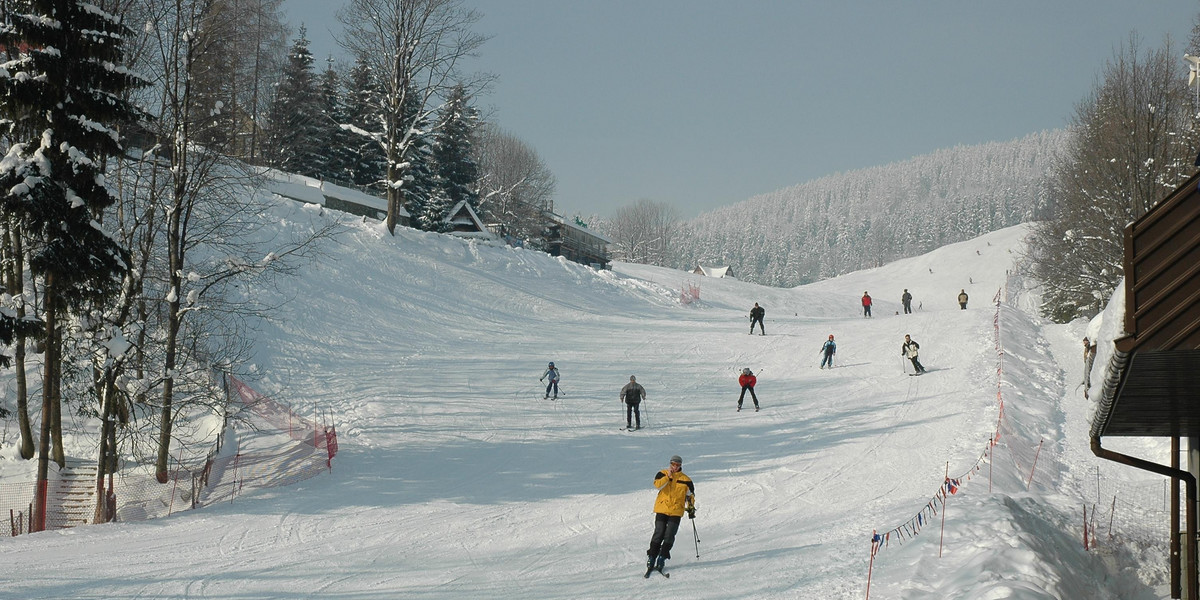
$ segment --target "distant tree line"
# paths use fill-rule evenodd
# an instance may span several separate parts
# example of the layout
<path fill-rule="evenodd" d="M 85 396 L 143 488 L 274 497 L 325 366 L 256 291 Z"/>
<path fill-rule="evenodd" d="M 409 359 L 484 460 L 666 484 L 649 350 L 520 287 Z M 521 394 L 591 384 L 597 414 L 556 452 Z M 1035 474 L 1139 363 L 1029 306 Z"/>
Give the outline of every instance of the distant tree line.
<path fill-rule="evenodd" d="M 1038 218 L 1038 208 L 1046 194 L 1046 175 L 1070 136 L 1067 132 L 1055 131 L 1030 135 L 1018 140 L 952 148 L 888 165 L 828 176 L 721 208 L 684 222 L 670 205 L 643 199 L 617 212 L 616 216 L 598 225 L 614 242 L 615 258 L 690 270 L 696 266 L 732 266 L 740 279 L 767 285 L 790 287 L 872 267 Z"/>
<path fill-rule="evenodd" d="M 614 240 L 617 259 L 691 270 L 697 265 L 732 266 L 740 278 L 761 284 L 790 287 L 876 266 L 1019 223 L 1033 222 L 1027 253 L 1015 267 L 1028 270 L 1042 286 L 1042 314 L 1061 323 L 1100 312 L 1123 276 L 1123 229 L 1195 172 L 1200 143 L 1200 104 L 1197 100 L 1200 78 L 1190 87 L 1182 53 L 1167 39 L 1160 47 L 1146 48 L 1134 33 L 1105 64 L 1093 90 L 1078 104 L 1069 129 L 1034 134 L 1012 142 L 954 148 L 879 167 L 833 175 L 743 201 L 681 223 L 671 206 L 645 199 L 619 210 L 615 217 L 596 224 Z M 1187 50 L 1200 56 L 1200 22 L 1199 18 Z"/>
<path fill-rule="evenodd" d="M 472 103 L 490 78 L 461 73 L 461 61 L 484 41 L 470 29 L 479 16 L 457 0 L 351 0 L 342 17 L 353 65 L 327 64 L 318 74 L 302 27 L 289 46 L 278 0 L 7 0 L 0 15 L 0 152 L 0 348 L 0 368 L 10 369 L 14 404 L 0 406 L 0 418 L 18 421 L 20 457 L 38 460 L 38 481 L 47 482 L 49 462 L 66 463 L 63 428 L 72 413 L 100 424 L 96 434 L 96 522 L 112 518 L 111 476 L 125 464 L 148 464 L 164 483 L 179 450 L 209 441 L 197 418 L 224 415 L 224 396 L 214 374 L 239 371 L 248 358 L 253 319 L 270 312 L 239 291 L 291 273 L 320 253 L 323 241 L 339 232 L 334 220 L 316 230 L 264 229 L 263 206 L 254 199 L 263 165 L 370 190 L 388 198 L 390 229 L 402 207 L 422 230 L 442 230 L 446 209 L 462 200 L 477 206 L 486 220 L 510 226 L 515 235 L 538 236 L 531 214 L 552 209 L 553 177 L 530 147 L 482 120 Z M 35 505 L 35 528 L 47 511 L 41 495 Z"/>

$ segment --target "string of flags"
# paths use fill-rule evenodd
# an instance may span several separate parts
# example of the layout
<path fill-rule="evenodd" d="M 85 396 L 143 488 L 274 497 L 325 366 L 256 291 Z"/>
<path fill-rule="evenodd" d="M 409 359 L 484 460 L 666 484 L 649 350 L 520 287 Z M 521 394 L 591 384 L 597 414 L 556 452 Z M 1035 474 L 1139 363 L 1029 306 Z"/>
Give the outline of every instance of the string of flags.
<path fill-rule="evenodd" d="M 916 514 L 904 523 L 881 533 L 877 531 L 873 532 L 871 554 L 872 558 L 880 550 L 888 547 L 893 539 L 900 545 L 918 535 L 931 518 L 937 516 L 944 506 L 948 496 L 956 494 L 962 485 L 980 471 L 988 456 L 988 451 L 985 451 L 965 474 L 955 478 L 947 477 L 923 508 L 919 510 Z"/>
<path fill-rule="evenodd" d="M 933 516 L 937 516 L 944 507 L 948 495 L 954 495 L 965 481 L 969 480 L 982 469 L 982 465 L 990 458 L 990 454 L 1001 434 L 1001 424 L 1004 419 L 1004 402 L 1002 390 L 1004 352 L 1001 346 L 1000 329 L 1000 303 L 1001 289 L 997 293 L 994 299 L 996 310 L 994 317 L 994 336 L 997 352 L 997 400 L 999 407 L 996 431 L 986 448 L 973 465 L 962 475 L 956 478 L 947 477 L 937 491 L 921 510 L 906 522 L 882 533 L 877 530 L 872 532 L 871 547 L 871 555 L 872 561 L 877 552 L 889 546 L 893 538 L 901 545 L 905 542 L 915 537 Z"/>

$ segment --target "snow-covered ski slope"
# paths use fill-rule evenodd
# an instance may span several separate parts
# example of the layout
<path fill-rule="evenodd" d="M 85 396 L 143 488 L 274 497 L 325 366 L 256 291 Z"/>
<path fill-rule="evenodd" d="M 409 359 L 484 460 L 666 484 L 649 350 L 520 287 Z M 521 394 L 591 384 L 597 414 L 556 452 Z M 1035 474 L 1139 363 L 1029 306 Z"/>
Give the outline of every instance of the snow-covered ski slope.
<path fill-rule="evenodd" d="M 872 533 L 902 524 L 931 500 L 948 468 L 953 476 L 975 463 L 997 421 L 992 297 L 1001 287 L 1026 229 L 1015 227 L 886 266 L 795 289 L 771 289 L 731 279 L 713 280 L 667 269 L 624 263 L 600 272 L 543 254 L 402 229 L 392 238 L 380 225 L 346 219 L 352 230 L 298 278 L 253 293 L 288 302 L 256 336 L 255 388 L 308 414 L 331 411 L 341 435 L 332 474 L 156 521 L 111 524 L 0 540 L 0 598 L 809 598 L 864 598 Z M 878 553 L 872 571 L 871 598 L 1155 598 L 1162 592 L 1137 580 L 1158 580 L 1135 569 L 1107 582 L 1096 559 L 1082 550 L 1073 515 L 1072 470 L 1090 470 L 1083 401 L 1066 381 L 1077 381 L 1079 325 L 1050 328 L 1013 310 L 1004 335 L 1030 362 L 1006 386 L 1028 408 L 1026 425 L 1055 449 L 1058 489 L 1025 491 L 1010 463 L 996 463 L 994 494 L 983 479 L 966 482 L 947 508 L 944 541 L 937 527 Z M 653 522 L 653 474 L 678 453 L 697 487 L 699 559 L 691 522 L 684 520 L 667 568 L 675 577 L 641 578 Z M 647 388 L 642 431 L 627 432 L 617 392 L 632 374 Z M 756 371 L 762 412 L 735 412 L 739 368 Z M 285 203 L 270 207 L 269 218 L 294 226 L 334 216 Z M 899 347 L 906 332 L 919 342 L 928 375 L 907 378 Z M 561 369 L 563 397 L 545 402 L 539 377 L 550 360 Z M 748 311 L 755 301 L 765 306 L 767 336 L 749 335 Z M 835 369 L 819 370 L 819 349 L 830 333 L 839 343 Z M 699 304 L 679 305 L 679 287 L 686 281 L 701 285 Z M 866 290 L 875 298 L 874 318 L 862 318 L 858 300 Z M 915 314 L 896 315 L 904 287 L 914 295 Z M 954 298 L 962 287 L 972 296 L 968 311 L 959 310 Z"/>

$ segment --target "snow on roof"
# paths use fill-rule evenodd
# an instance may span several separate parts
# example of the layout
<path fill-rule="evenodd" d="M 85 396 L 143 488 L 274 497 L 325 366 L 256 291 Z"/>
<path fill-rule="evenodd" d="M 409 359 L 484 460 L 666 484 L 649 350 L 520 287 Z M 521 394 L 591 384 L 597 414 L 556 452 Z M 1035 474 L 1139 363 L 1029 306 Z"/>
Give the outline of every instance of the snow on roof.
<path fill-rule="evenodd" d="M 327 197 L 386 213 L 387 209 L 387 200 L 361 191 L 331 183 L 315 178 L 268 168 L 261 173 L 268 179 L 267 187 L 276 194 L 299 201 L 325 205 Z M 410 217 L 409 213 L 401 206 L 398 216 L 404 218 Z"/>
<path fill-rule="evenodd" d="M 309 186 L 302 183 L 296 183 L 285 181 L 272 180 L 268 182 L 267 187 L 272 193 L 294 200 L 302 202 L 324 205 L 325 199 L 319 188 Z"/>
<path fill-rule="evenodd" d="M 708 276 L 708 277 L 721 278 L 728 276 L 732 277 L 731 271 L 731 267 L 727 266 L 715 267 L 706 267 L 699 264 L 694 272 Z"/>
<path fill-rule="evenodd" d="M 582 232 L 599 239 L 604 242 L 609 244 L 614 243 L 612 239 L 592 229 L 586 227 L 582 227 L 576 224 L 573 219 L 569 220 L 558 214 L 550 213 L 553 220 L 569 228 Z"/>
<path fill-rule="evenodd" d="M 386 212 L 387 210 L 387 200 L 356 190 L 342 186 L 327 182 L 320 182 L 320 190 L 327 196 L 339 199 L 343 201 L 360 205 Z M 400 207 L 399 216 L 408 217 L 411 215 L 402 207 Z"/>

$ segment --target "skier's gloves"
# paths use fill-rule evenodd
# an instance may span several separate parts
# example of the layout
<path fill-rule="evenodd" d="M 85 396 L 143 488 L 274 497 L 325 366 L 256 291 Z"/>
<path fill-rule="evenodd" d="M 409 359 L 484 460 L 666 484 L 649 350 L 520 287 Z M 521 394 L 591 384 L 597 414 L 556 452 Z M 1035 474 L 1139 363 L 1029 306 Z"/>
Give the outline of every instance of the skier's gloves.
<path fill-rule="evenodd" d="M 694 506 L 691 506 L 686 509 L 689 519 L 694 519 L 695 517 L 695 510 L 696 510 Z"/>

